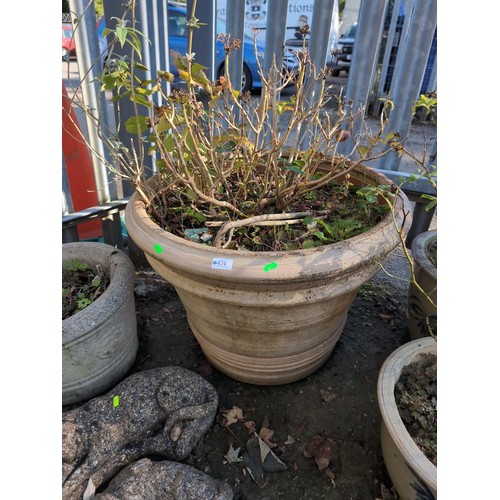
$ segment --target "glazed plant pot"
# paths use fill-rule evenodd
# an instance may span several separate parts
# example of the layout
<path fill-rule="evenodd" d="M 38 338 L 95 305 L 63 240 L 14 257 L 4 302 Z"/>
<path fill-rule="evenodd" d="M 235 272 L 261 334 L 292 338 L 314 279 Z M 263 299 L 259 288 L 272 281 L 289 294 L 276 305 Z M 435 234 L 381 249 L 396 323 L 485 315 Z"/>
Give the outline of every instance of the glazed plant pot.
<path fill-rule="evenodd" d="M 390 213 L 372 229 L 345 241 L 310 249 L 278 252 L 255 252 L 220 249 L 182 239 L 164 230 L 152 221 L 146 212 L 144 204 L 135 194 L 127 205 L 125 218 L 128 234 L 144 252 L 149 262 L 159 275 L 174 286 L 186 310 L 189 325 L 209 361 L 222 372 L 237 380 L 252 384 L 269 385 L 285 384 L 304 378 L 320 367 L 329 357 L 343 330 L 349 309 L 360 286 L 380 271 L 380 264 L 399 243 L 398 233 Z M 350 181 L 363 185 L 391 184 L 388 179 L 371 168 L 360 167 L 350 172 Z M 400 227 L 404 222 L 403 209 L 406 213 L 405 233 L 411 223 L 411 209 L 407 198 L 403 195 L 397 200 L 396 221 Z"/>
<path fill-rule="evenodd" d="M 437 332 L 437 307 L 432 304 L 428 299 L 426 295 L 437 305 L 437 266 L 430 257 L 433 247 L 437 249 L 437 230 L 431 230 L 420 234 L 413 241 L 411 245 L 412 256 L 414 261 L 415 277 L 416 281 L 425 293 L 418 289 L 414 283 L 410 283 L 408 294 L 407 311 L 408 322 L 411 338 L 415 339 L 430 335 L 429 328 L 435 335 Z"/>
<path fill-rule="evenodd" d="M 382 419 L 381 428 L 381 446 L 385 464 L 388 472 L 401 500 L 433 499 L 437 498 L 437 468 L 418 447 L 408 432 L 398 410 L 394 394 L 395 387 L 400 377 L 404 367 L 418 360 L 421 354 L 432 354 L 437 355 L 437 343 L 433 337 L 425 337 L 410 342 L 397 349 L 387 358 L 381 368 L 378 379 L 377 392 L 378 403 Z"/>
<path fill-rule="evenodd" d="M 62 321 L 62 405 L 77 403 L 93 397 L 107 390 L 122 380 L 135 360 L 138 348 L 137 328 L 134 295 L 135 269 L 129 257 L 123 252 L 112 246 L 100 243 L 86 242 L 62 244 L 62 260 L 77 259 L 94 267 L 98 265 L 109 273 L 110 283 L 102 295 L 84 309 Z"/>

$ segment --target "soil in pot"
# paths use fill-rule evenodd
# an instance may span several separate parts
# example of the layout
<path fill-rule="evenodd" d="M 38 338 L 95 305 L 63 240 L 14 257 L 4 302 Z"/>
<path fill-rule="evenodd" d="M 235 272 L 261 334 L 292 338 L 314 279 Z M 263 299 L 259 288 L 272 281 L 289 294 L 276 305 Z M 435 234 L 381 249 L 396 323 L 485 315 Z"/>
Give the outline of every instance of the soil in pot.
<path fill-rule="evenodd" d="M 306 193 L 286 209 L 290 214 L 289 220 L 267 222 L 263 221 L 230 229 L 229 236 L 224 236 L 225 242 L 222 248 L 257 252 L 276 251 L 285 251 L 312 248 L 345 240 L 362 233 L 373 227 L 387 214 L 389 207 L 383 203 L 370 191 L 353 185 L 346 178 L 342 183 L 333 182 L 315 191 Z M 228 214 L 223 210 L 206 209 L 203 203 L 183 199 L 183 195 L 172 191 L 156 196 L 148 211 L 154 222 L 164 229 L 179 237 L 216 247 L 216 235 L 224 222 L 228 220 Z M 247 213 L 250 221 L 255 215 L 267 216 L 279 213 L 278 207 L 271 204 L 259 214 Z M 236 193 L 238 184 L 235 179 L 234 184 Z M 305 213 L 313 214 L 308 216 L 301 215 Z M 258 195 L 257 190 L 255 196 L 257 201 Z M 227 183 L 231 187 L 231 179 Z"/>
<path fill-rule="evenodd" d="M 395 398 L 399 413 L 410 435 L 420 449 L 431 462 L 437 467 L 437 358 L 434 354 L 421 354 L 418 360 L 404 367 L 398 382 L 395 387 Z"/>
<path fill-rule="evenodd" d="M 104 270 L 99 268 L 95 268 L 77 259 L 69 259 L 62 262 L 62 318 L 63 320 L 82 310 L 96 300 L 106 289 L 109 284 L 109 278 Z"/>

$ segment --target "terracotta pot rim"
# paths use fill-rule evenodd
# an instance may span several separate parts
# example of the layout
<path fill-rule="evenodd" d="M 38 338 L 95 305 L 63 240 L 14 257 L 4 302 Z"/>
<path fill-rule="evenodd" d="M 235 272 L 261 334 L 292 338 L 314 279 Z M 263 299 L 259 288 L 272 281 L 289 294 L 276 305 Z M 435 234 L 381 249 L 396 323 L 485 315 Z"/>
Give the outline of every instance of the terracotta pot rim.
<path fill-rule="evenodd" d="M 87 307 L 62 321 L 62 346 L 66 345 L 71 342 L 85 338 L 86 334 L 90 334 L 98 326 L 106 321 L 114 311 L 124 303 L 127 297 L 131 292 L 130 283 L 135 283 L 135 268 L 129 257 L 122 251 L 117 248 L 107 244 L 95 242 L 76 242 L 74 243 L 63 243 L 62 257 L 65 261 L 65 253 L 72 252 L 67 258 L 76 258 L 93 265 L 97 262 L 109 262 L 109 273 L 110 283 L 101 296 L 94 302 Z M 91 258 L 79 254 L 78 250 L 83 248 L 91 250 L 93 254 Z M 82 324 L 89 324 L 89 331 L 85 332 L 82 328 Z"/>
<path fill-rule="evenodd" d="M 149 240 L 143 249 L 146 254 L 160 261 L 189 272 L 192 267 L 181 264 L 175 254 L 182 252 L 193 255 L 203 253 L 207 261 L 217 257 L 223 259 L 238 260 L 242 265 L 262 267 L 277 258 L 288 260 L 292 259 L 314 264 L 314 274 L 329 274 L 343 270 L 342 255 L 348 253 L 353 267 L 363 265 L 369 251 L 373 259 L 382 258 L 399 244 L 399 237 L 394 226 L 394 221 L 390 212 L 375 226 L 363 233 L 343 241 L 309 249 L 261 252 L 241 251 L 230 249 L 219 249 L 206 245 L 187 240 L 164 230 L 153 221 L 146 212 L 144 204 L 135 192 L 127 205 L 125 216 L 125 222 L 129 233 L 134 240 L 134 231 L 145 233 L 144 237 Z M 359 180 L 371 181 L 372 185 L 385 184 L 393 184 L 387 177 L 370 167 L 360 165 L 350 172 L 351 176 Z M 398 198 L 395 217 L 398 227 L 405 221 L 405 233 L 411 225 L 412 212 L 409 200 L 402 192 Z M 261 280 L 274 282 L 280 279 L 278 273 L 264 272 Z M 203 274 L 216 276 L 221 272 L 211 269 L 204 263 Z M 161 254 L 154 250 L 158 244 L 162 249 Z M 229 272 L 225 278 L 232 280 Z M 407 215 L 404 221 L 403 210 Z M 311 268 L 306 274 L 311 274 Z"/>
<path fill-rule="evenodd" d="M 401 346 L 390 354 L 381 367 L 377 383 L 377 395 L 380 412 L 384 423 L 390 435 L 395 437 L 404 446 L 398 447 L 405 460 L 420 477 L 427 483 L 433 485 L 435 490 L 437 486 L 437 468 L 423 453 L 413 440 L 399 414 L 394 394 L 394 389 L 403 368 L 418 358 L 420 354 L 425 353 L 437 354 L 437 343 L 431 336 L 413 340 Z"/>

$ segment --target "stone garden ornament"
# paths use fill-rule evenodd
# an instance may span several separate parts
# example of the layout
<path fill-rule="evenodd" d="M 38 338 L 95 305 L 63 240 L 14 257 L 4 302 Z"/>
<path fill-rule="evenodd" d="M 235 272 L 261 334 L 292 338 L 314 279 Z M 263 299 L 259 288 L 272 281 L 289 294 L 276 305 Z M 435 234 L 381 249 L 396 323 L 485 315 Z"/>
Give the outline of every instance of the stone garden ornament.
<path fill-rule="evenodd" d="M 185 500 L 230 500 L 234 497 L 231 487 L 223 481 L 214 479 L 191 466 L 171 461 L 154 462 L 147 457 L 127 466 L 114 478 L 104 492 L 95 496 L 95 500 L 119 500 L 137 498 L 144 500 L 180 499 Z"/>
<path fill-rule="evenodd" d="M 199 375 L 179 367 L 163 367 L 133 374 L 104 395 L 95 398 L 81 406 L 64 414 L 62 420 L 62 487 L 64 500 L 81 499 L 87 488 L 96 489 L 117 474 L 121 469 L 141 458 L 150 456 L 163 457 L 172 460 L 182 460 L 187 456 L 212 423 L 218 407 L 218 396 L 214 388 Z"/>

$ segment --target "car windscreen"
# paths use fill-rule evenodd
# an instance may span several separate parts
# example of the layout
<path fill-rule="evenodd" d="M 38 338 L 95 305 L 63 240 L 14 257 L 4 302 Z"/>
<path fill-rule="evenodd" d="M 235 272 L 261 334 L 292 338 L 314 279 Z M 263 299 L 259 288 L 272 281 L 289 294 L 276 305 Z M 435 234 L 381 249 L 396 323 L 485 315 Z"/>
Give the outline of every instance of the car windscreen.
<path fill-rule="evenodd" d="M 357 29 L 357 24 L 353 24 L 348 30 L 345 34 L 345 38 L 355 38 Z"/>

